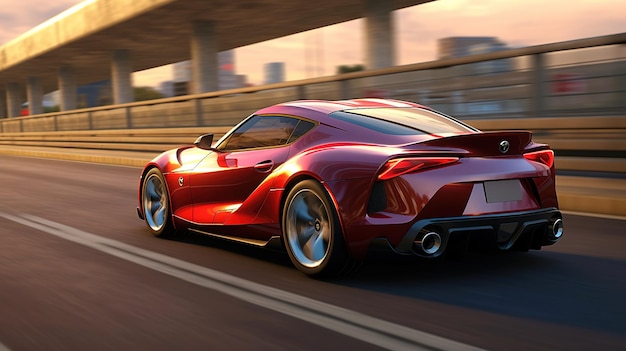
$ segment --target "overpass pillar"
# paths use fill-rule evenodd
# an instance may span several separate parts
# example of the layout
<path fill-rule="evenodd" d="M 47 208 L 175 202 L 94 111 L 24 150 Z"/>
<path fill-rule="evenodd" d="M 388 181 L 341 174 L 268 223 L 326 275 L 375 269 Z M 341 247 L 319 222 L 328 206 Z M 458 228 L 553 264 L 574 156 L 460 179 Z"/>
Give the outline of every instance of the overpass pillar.
<path fill-rule="evenodd" d="M 191 52 L 192 76 L 192 88 L 194 93 L 201 93 L 219 90 L 218 63 L 218 46 L 217 35 L 214 23 L 209 21 L 195 21 L 192 25 Z"/>
<path fill-rule="evenodd" d="M 7 83 L 6 90 L 7 111 L 8 117 L 16 117 L 20 116 L 21 104 L 22 103 L 20 85 L 14 82 L 9 82 L 11 83 Z"/>
<path fill-rule="evenodd" d="M 0 98 L 0 119 L 8 117 L 7 116 L 7 110 L 6 112 L 7 103 L 6 105 L 7 100 L 2 98 Z M 0 90 L 0 96 L 4 95 L 6 98 L 6 92 L 2 90 Z M 0 131 L 1 133 L 1 129 Z"/>
<path fill-rule="evenodd" d="M 40 80 L 38 77 L 29 77 L 27 81 L 27 93 L 29 114 L 32 115 L 39 114 L 43 113 L 43 92 Z"/>
<path fill-rule="evenodd" d="M 364 0 L 364 5 L 365 31 L 364 36 L 365 40 L 366 60 L 366 69 L 373 69 L 390 67 L 395 65 L 395 50 L 393 30 L 392 5 L 392 1 L 368 0 Z"/>
<path fill-rule="evenodd" d="M 77 87 L 74 75 L 74 72 L 72 68 L 68 66 L 61 66 L 58 71 L 58 86 L 60 93 L 60 110 L 65 111 L 75 109 L 77 105 Z"/>
<path fill-rule="evenodd" d="M 113 52 L 112 57 L 111 67 L 113 99 L 114 104 L 120 104 L 134 101 L 132 85 L 132 77 L 131 58 L 129 50 L 117 50 Z"/>

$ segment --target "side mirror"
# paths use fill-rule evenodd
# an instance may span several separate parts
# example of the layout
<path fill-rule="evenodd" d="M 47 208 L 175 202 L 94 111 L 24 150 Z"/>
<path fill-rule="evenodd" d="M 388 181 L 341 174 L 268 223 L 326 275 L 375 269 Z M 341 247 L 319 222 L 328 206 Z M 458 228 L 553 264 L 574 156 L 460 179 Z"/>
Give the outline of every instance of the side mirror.
<path fill-rule="evenodd" d="M 196 140 L 195 139 L 194 145 L 200 149 L 209 150 L 215 151 L 215 150 L 212 146 L 213 138 L 214 134 L 207 134 L 199 136 Z"/>

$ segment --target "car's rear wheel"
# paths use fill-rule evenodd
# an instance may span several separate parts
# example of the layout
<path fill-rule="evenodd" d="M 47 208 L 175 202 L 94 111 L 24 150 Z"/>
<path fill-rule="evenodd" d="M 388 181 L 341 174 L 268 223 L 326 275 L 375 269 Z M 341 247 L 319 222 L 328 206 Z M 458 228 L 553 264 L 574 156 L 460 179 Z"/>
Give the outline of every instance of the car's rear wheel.
<path fill-rule="evenodd" d="M 174 230 L 172 222 L 169 201 L 169 197 L 164 177 L 158 169 L 154 168 L 145 175 L 142 187 L 142 205 L 145 221 L 152 234 L 158 237 L 167 237 L 174 234 Z"/>
<path fill-rule="evenodd" d="M 321 184 L 312 180 L 306 180 L 297 184 L 288 194 L 283 210 L 282 225 L 283 237 L 287 251 L 293 264 L 302 272 L 310 276 L 320 277 L 325 276 L 334 276 L 346 273 L 347 269 L 355 266 L 354 262 L 347 256 L 346 249 L 341 228 L 336 210 L 327 193 Z"/>

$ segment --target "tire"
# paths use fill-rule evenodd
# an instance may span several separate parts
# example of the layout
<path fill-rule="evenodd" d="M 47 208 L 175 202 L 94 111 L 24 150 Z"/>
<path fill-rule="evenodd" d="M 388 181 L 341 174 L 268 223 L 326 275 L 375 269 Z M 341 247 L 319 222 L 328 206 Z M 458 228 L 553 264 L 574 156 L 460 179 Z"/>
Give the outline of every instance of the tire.
<path fill-rule="evenodd" d="M 173 236 L 175 232 L 172 222 L 169 197 L 165 180 L 161 172 L 157 168 L 153 168 L 145 175 L 142 185 L 142 207 L 146 225 L 154 236 L 164 238 Z"/>
<path fill-rule="evenodd" d="M 329 277 L 342 275 L 355 270 L 356 262 L 348 257 L 341 227 L 336 210 L 327 193 L 321 184 L 313 180 L 304 180 L 291 189 L 284 204 L 282 215 L 282 231 L 285 247 L 292 262 L 298 270 L 309 276 L 316 277 Z"/>

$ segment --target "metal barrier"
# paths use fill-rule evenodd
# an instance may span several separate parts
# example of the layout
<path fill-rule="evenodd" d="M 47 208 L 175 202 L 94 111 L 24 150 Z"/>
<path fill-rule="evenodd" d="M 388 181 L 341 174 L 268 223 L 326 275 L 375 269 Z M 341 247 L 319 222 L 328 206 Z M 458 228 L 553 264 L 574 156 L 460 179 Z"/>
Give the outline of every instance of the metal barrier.
<path fill-rule="evenodd" d="M 257 109 L 276 103 L 300 99 L 341 99 L 366 96 L 395 98 L 419 102 L 460 118 L 503 118 L 602 115 L 626 116 L 626 32 L 613 35 L 549 44 L 469 56 L 319 78 L 140 102 L 67 111 L 23 117 L 0 119 L 0 133 L 40 132 L 82 130 L 135 129 L 162 127 L 227 126 L 233 125 Z"/>
<path fill-rule="evenodd" d="M 535 141 L 549 144 L 556 151 L 558 170 L 563 171 L 614 173 L 626 179 L 626 117 L 567 117 L 567 124 L 563 126 L 563 118 L 552 118 L 483 119 L 465 120 L 470 124 L 485 131 L 492 130 L 525 129 L 533 132 Z M 167 128 L 119 129 L 39 132 L 21 132 L 0 134 L 0 146 L 23 147 L 36 147 L 86 149 L 105 151 L 131 151 L 156 153 L 179 146 L 191 144 L 200 134 L 213 133 L 219 137 L 229 130 L 231 126 L 207 126 L 203 127 Z"/>
<path fill-rule="evenodd" d="M 367 96 L 393 98 L 419 102 L 460 118 L 483 130 L 506 129 L 527 129 L 533 131 L 535 140 L 550 144 L 557 152 L 560 169 L 579 171 L 626 173 L 626 40 L 626 33 L 544 45 L 354 73 L 224 91 L 23 117 L 0 119 L 0 145 L 24 146 L 65 147 L 107 150 L 126 150 L 155 152 L 191 142 L 195 136 L 210 130 L 219 135 L 254 111 L 271 104 L 300 99 L 326 99 L 333 100 Z"/>

